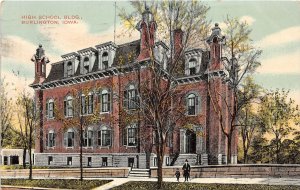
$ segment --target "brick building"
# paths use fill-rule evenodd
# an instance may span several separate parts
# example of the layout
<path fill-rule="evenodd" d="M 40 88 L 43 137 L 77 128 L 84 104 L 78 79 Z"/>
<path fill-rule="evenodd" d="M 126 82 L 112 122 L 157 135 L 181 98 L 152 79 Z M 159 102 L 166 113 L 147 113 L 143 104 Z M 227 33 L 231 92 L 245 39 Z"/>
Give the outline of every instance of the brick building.
<path fill-rule="evenodd" d="M 129 123 L 122 128 L 118 122 L 112 122 L 111 117 L 115 120 L 121 120 L 123 116 L 121 112 L 137 109 L 132 100 L 136 98 L 138 91 L 138 81 L 136 73 L 133 69 L 136 65 L 140 65 L 139 76 L 147 77 L 147 62 L 150 58 L 150 54 L 146 44 L 153 44 L 156 60 L 163 68 L 167 68 L 166 61 L 170 50 L 164 43 L 155 39 L 155 34 L 157 26 L 150 12 L 146 10 L 143 14 L 143 19 L 136 25 L 141 34 L 141 39 L 124 44 L 117 45 L 113 42 L 109 42 L 62 55 L 62 61 L 53 63 L 49 74 L 46 78 L 46 65 L 49 61 L 40 45 L 32 59 L 35 64 L 35 80 L 30 86 L 34 89 L 37 105 L 40 112 L 40 127 L 37 132 L 35 158 L 35 165 L 66 166 L 79 167 L 79 137 L 77 126 L 66 125 L 59 117 L 57 113 L 62 113 L 64 120 L 72 119 L 77 116 L 75 109 L 76 102 L 80 102 L 80 115 L 87 117 L 96 113 L 100 120 L 83 129 L 83 165 L 92 167 L 109 166 L 131 166 L 139 168 L 144 168 L 156 165 L 157 159 L 154 151 L 147 157 L 139 137 L 145 132 L 141 123 Z M 183 75 L 176 76 L 177 88 L 185 95 L 184 108 L 188 117 L 192 117 L 198 122 L 190 130 L 181 126 L 186 124 L 178 123 L 176 127 L 168 137 L 164 165 L 181 165 L 187 157 L 192 165 L 221 164 L 226 163 L 227 144 L 208 94 L 208 78 L 214 78 L 210 85 L 219 90 L 230 100 L 231 95 L 229 85 L 222 80 L 227 76 L 221 60 L 222 43 L 224 39 L 219 28 L 216 24 L 207 40 L 210 50 L 191 49 L 183 53 Z M 183 32 L 176 29 L 173 33 L 175 52 L 180 50 Z M 237 156 L 237 133 L 232 141 L 232 161 L 236 164 Z M 72 94 L 73 89 L 82 89 L 79 95 Z M 227 117 L 223 125 L 228 126 L 229 122 Z M 204 135 L 196 135 L 200 130 Z M 226 108 L 221 110 L 226 113 Z"/>

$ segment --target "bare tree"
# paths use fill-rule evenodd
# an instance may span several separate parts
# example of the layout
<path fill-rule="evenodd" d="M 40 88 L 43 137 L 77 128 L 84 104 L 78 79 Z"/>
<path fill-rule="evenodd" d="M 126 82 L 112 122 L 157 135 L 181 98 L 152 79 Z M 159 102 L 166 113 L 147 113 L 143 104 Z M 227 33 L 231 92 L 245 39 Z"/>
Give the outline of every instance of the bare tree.
<path fill-rule="evenodd" d="M 229 85 L 229 90 L 233 96 L 228 99 L 227 95 L 212 85 L 216 79 L 213 77 L 208 77 L 208 90 L 211 101 L 213 105 L 213 109 L 218 118 L 221 129 L 227 140 L 227 163 L 231 163 L 232 143 L 234 136 L 237 132 L 237 128 L 239 125 L 238 121 L 239 115 L 243 107 L 248 104 L 251 98 L 239 98 L 240 87 L 245 77 L 252 74 L 260 64 L 258 61 L 262 51 L 253 46 L 251 38 L 250 39 L 251 30 L 246 22 L 242 22 L 235 18 L 228 17 L 225 21 L 226 26 L 224 31 L 226 40 L 226 44 L 224 46 L 224 51 L 221 58 L 224 64 L 224 68 L 227 72 L 229 77 L 225 78 Z M 229 117 L 229 126 L 227 129 L 225 123 Z M 224 114 L 229 113 L 228 116 Z M 225 108 L 226 112 L 223 111 Z"/>

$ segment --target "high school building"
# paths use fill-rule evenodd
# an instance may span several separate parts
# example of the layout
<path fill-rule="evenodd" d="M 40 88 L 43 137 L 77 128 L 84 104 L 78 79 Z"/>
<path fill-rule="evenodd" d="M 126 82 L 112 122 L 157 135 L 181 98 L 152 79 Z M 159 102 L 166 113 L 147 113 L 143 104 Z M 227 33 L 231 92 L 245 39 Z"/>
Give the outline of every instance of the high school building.
<path fill-rule="evenodd" d="M 41 45 L 32 59 L 35 64 L 35 81 L 30 85 L 35 91 L 36 102 L 40 111 L 40 126 L 36 133 L 35 165 L 79 167 L 80 138 L 79 129 L 73 121 L 77 118 L 88 118 L 97 117 L 94 123 L 89 123 L 83 130 L 83 165 L 87 167 L 114 166 L 132 166 L 138 168 L 147 168 L 156 165 L 155 147 L 151 154 L 146 154 L 144 146 L 153 142 L 144 142 L 140 138 L 146 131 L 141 121 L 123 124 L 116 122 L 123 119 L 125 113 L 138 109 L 133 102 L 138 94 L 139 83 L 137 71 L 133 69 L 138 65 L 142 65 L 138 73 L 147 72 L 147 63 L 150 59 L 150 54 L 146 44 L 153 43 L 157 62 L 164 68 L 167 68 L 166 61 L 170 50 L 162 41 L 156 41 L 155 36 L 157 26 L 150 11 L 146 10 L 143 14 L 143 19 L 136 25 L 141 34 L 141 39 L 124 44 L 117 44 L 109 42 L 62 55 L 62 60 L 52 64 L 51 71 L 46 78 L 46 65 L 49 61 Z M 208 77 L 215 79 L 211 82 L 212 86 L 227 97 L 229 103 L 232 94 L 228 84 L 223 80 L 227 75 L 221 59 L 222 45 L 224 38 L 221 34 L 221 29 L 216 24 L 207 40 L 210 50 L 198 49 L 191 49 L 183 53 L 183 74 L 174 78 L 178 84 L 177 88 L 182 91 L 186 100 L 182 103 L 187 115 L 197 122 L 190 129 L 182 127 L 190 123 L 178 123 L 172 132 L 167 135 L 166 154 L 163 165 L 181 165 L 187 158 L 192 165 L 225 164 L 227 156 L 231 156 L 233 164 L 237 162 L 237 133 L 232 140 L 232 155 L 227 155 L 227 143 L 208 93 Z M 180 30 L 175 30 L 173 34 L 175 47 L 175 51 L 179 51 L 184 33 Z M 229 120 L 225 117 L 224 126 L 228 128 Z M 78 102 L 80 103 L 80 113 L 76 113 Z M 144 73 L 143 78 L 148 76 Z M 226 108 L 221 111 L 227 112 Z"/>

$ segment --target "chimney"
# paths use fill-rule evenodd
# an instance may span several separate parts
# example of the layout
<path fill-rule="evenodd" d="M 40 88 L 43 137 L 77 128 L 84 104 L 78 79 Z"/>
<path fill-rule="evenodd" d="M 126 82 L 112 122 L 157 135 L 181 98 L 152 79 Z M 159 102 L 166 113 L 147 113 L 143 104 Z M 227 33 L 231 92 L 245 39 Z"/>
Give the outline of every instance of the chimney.
<path fill-rule="evenodd" d="M 173 50 L 174 58 L 176 59 L 181 55 L 183 48 L 183 36 L 184 32 L 180 29 L 175 29 L 173 32 Z"/>

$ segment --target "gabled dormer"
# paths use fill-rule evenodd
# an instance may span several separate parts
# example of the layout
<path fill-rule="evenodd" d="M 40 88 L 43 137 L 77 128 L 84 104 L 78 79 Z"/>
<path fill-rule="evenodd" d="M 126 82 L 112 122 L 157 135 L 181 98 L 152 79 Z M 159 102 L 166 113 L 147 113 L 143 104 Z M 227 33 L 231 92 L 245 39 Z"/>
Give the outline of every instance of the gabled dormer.
<path fill-rule="evenodd" d="M 200 74 L 200 69 L 202 57 L 203 50 L 199 49 L 193 49 L 185 52 L 185 75 L 195 75 Z"/>
<path fill-rule="evenodd" d="M 69 77 L 71 77 L 75 75 L 76 71 L 77 67 L 78 69 L 79 61 L 79 54 L 75 52 L 71 52 L 73 53 L 69 53 L 61 56 L 63 58 L 64 72 L 64 78 Z"/>
<path fill-rule="evenodd" d="M 98 69 L 103 70 L 104 70 L 111 67 L 113 63 L 114 58 L 116 53 L 117 45 L 115 43 L 111 42 L 107 42 L 107 43 L 96 45 L 96 47 L 98 54 L 98 61 L 99 59 Z"/>
<path fill-rule="evenodd" d="M 90 72 L 92 72 L 92 70 L 96 61 L 97 57 L 97 50 L 95 48 L 91 47 L 90 47 L 78 51 L 80 58 L 80 74 L 86 74 Z"/>

